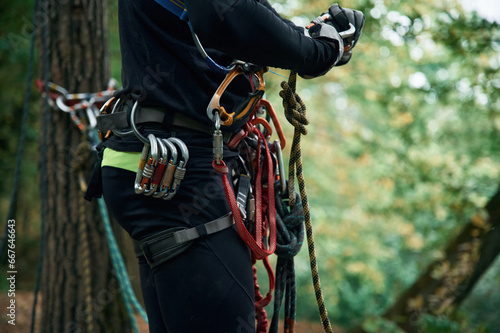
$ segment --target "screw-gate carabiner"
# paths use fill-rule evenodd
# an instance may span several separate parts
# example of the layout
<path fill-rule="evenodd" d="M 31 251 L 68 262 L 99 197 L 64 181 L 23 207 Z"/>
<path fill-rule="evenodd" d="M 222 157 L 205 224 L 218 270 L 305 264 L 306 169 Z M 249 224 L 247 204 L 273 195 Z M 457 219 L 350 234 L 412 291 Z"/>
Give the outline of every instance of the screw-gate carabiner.
<path fill-rule="evenodd" d="M 143 175 L 141 183 L 141 188 L 144 188 L 143 195 L 149 196 L 153 194 L 156 189 L 156 185 L 151 183 L 153 178 L 158 161 L 158 146 L 156 137 L 152 134 L 149 134 L 148 136 L 150 147 L 150 151 L 148 161 L 144 168 L 142 175 Z"/>
<path fill-rule="evenodd" d="M 278 165 L 277 171 L 278 171 L 279 180 L 282 193 L 282 194 L 286 193 L 286 180 L 284 164 L 283 159 L 282 148 L 280 144 L 280 141 L 276 140 L 273 143 L 275 149 L 275 153 Z"/>
<path fill-rule="evenodd" d="M 186 171 L 186 166 L 189 159 L 189 152 L 185 144 L 182 140 L 172 137 L 167 140 L 170 141 L 178 148 L 180 153 L 179 156 L 179 161 L 175 171 L 174 176 L 173 182 L 170 190 L 162 199 L 168 200 L 172 199 L 177 192 L 180 186 L 180 184 L 185 175 Z"/>
<path fill-rule="evenodd" d="M 155 190 L 152 196 L 157 197 L 161 196 L 161 186 L 160 184 L 164 174 L 168 158 L 168 151 L 162 139 L 157 137 L 157 144 L 159 149 L 157 166 L 151 181 L 152 187 L 154 186 Z"/>
<path fill-rule="evenodd" d="M 220 120 L 219 113 L 217 110 L 214 115 L 214 127 L 215 127 L 213 135 L 213 158 L 216 164 L 219 165 L 223 157 L 223 137 L 222 133 L 220 129 Z"/>
<path fill-rule="evenodd" d="M 136 173 L 136 177 L 134 185 L 134 190 L 136 194 L 141 194 L 144 192 L 144 188 L 142 186 L 142 174 L 148 159 L 150 148 L 150 144 L 148 143 L 149 144 L 144 144 L 139 162 L 138 167 L 138 169 Z"/>
<path fill-rule="evenodd" d="M 162 178 L 160 185 L 160 192 L 154 197 L 159 198 L 166 196 L 171 189 L 174 176 L 177 167 L 178 159 L 178 155 L 177 150 L 175 146 L 172 142 L 167 139 L 162 139 L 162 141 L 170 153 L 170 159 L 166 167 L 166 170 Z"/>

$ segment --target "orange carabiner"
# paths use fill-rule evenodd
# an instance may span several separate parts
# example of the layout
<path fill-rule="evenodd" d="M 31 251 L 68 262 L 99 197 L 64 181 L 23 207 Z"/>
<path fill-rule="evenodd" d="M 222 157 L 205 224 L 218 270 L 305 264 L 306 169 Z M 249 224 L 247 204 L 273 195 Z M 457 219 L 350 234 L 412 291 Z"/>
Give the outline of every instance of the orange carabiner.
<path fill-rule="evenodd" d="M 257 108 L 264 106 L 266 109 L 269 115 L 276 130 L 280 143 L 282 149 L 285 149 L 284 148 L 286 144 L 286 139 L 278 118 L 271 104 L 268 100 L 264 99 L 261 99 L 257 105 Z"/>
<path fill-rule="evenodd" d="M 251 73 L 259 80 L 259 86 L 252 92 L 248 95 L 244 102 L 234 108 L 234 112 L 227 112 L 224 107 L 220 105 L 220 100 L 223 94 L 229 85 L 238 75 L 245 74 L 250 72 L 243 67 L 247 64 L 237 63 L 226 76 L 225 78 L 216 91 L 211 100 L 207 109 L 207 116 L 213 121 L 215 112 L 219 112 L 221 125 L 225 126 L 229 126 L 233 125 L 235 121 L 243 120 L 250 115 L 258 101 L 261 99 L 265 91 L 265 83 L 263 75 L 268 69 L 265 67 L 261 68 L 255 72 Z"/>
<path fill-rule="evenodd" d="M 271 136 L 273 131 L 271 126 L 267 120 L 261 117 L 254 117 L 256 118 L 252 119 L 251 124 L 254 126 L 259 124 L 263 126 L 265 129 L 267 133 L 267 135 L 266 139 L 267 139 Z"/>

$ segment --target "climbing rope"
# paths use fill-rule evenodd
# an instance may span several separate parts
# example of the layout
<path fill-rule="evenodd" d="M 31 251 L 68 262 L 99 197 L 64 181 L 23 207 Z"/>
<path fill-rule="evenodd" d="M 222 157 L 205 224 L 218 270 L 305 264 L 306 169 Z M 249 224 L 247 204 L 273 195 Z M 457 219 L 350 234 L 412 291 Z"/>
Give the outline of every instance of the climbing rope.
<path fill-rule="evenodd" d="M 79 233 L 81 238 L 82 250 L 81 254 L 82 258 L 83 276 L 84 301 L 86 317 L 85 320 L 86 326 L 88 332 L 93 332 L 94 328 L 92 314 L 92 279 L 90 257 L 90 246 L 87 227 L 87 211 L 83 196 L 82 194 L 79 198 Z M 80 178 L 84 177 L 81 169 L 78 173 Z M 81 186 L 82 193 L 84 188 Z"/>
<path fill-rule="evenodd" d="M 303 209 L 299 195 L 295 193 L 296 198 L 295 205 L 291 206 L 282 198 L 287 194 L 282 192 L 280 184 L 276 181 L 275 188 L 276 214 L 277 238 L 277 243 L 275 253 L 277 255 L 276 272 L 276 284 L 273 315 L 272 321 L 270 327 L 270 333 L 277 333 L 278 329 L 280 308 L 284 297 L 285 302 L 284 307 L 284 332 L 292 333 L 295 332 L 296 304 L 296 286 L 294 262 L 294 258 L 300 251 L 304 238 L 304 220 Z"/>
<path fill-rule="evenodd" d="M 303 208 L 310 261 L 311 270 L 313 283 L 320 316 L 325 332 L 329 333 L 333 332 L 325 305 L 321 288 L 314 243 L 313 233 L 310 213 L 306 190 L 306 186 L 303 173 L 300 142 L 301 136 L 307 134 L 306 126 L 309 122 L 306 116 L 306 106 L 296 92 L 296 84 L 297 72 L 291 71 L 288 82 L 285 81 L 280 84 L 283 89 L 280 94 L 283 100 L 283 104 L 286 118 L 294 127 L 294 133 L 290 156 L 289 167 L 288 189 L 290 206 L 294 206 L 296 202 L 294 184 L 294 177 L 297 176 Z"/>

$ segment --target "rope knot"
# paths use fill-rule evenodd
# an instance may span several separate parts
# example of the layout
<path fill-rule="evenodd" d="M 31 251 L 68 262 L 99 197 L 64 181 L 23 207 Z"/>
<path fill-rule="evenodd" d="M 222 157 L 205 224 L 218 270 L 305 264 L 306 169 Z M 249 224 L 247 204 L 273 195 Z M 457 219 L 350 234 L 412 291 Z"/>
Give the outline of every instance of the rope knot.
<path fill-rule="evenodd" d="M 298 131 L 303 135 L 307 135 L 307 131 L 306 126 L 310 123 L 306 115 L 306 107 L 304 103 L 300 97 L 295 91 L 296 79 L 296 73 L 292 73 L 290 77 L 288 82 L 283 81 L 281 84 L 282 90 L 279 94 L 283 100 L 283 104 L 285 112 L 285 117 L 295 128 Z"/>

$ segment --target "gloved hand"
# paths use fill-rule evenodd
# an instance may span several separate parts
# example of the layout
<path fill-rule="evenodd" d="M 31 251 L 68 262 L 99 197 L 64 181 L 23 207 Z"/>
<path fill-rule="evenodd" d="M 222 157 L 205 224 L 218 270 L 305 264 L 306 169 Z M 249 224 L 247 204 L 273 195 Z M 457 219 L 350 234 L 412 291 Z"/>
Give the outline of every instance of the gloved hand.
<path fill-rule="evenodd" d="M 329 18 L 326 19 L 325 23 L 333 25 L 337 30 L 343 39 L 345 47 L 345 51 L 352 49 L 356 44 L 361 34 L 362 30 L 365 20 L 365 18 L 362 12 L 355 10 L 341 7 L 337 4 L 333 4 L 328 10 Z"/>
<path fill-rule="evenodd" d="M 312 21 L 306 28 L 306 34 L 313 38 L 318 38 L 334 44 L 339 47 L 339 55 L 332 65 L 325 71 L 316 76 L 324 75 L 327 72 L 334 66 L 340 66 L 348 63 L 352 55 L 352 49 L 356 44 L 361 34 L 365 19 L 363 13 L 359 11 L 341 7 L 336 3 L 329 8 L 328 12 L 324 13 Z M 327 27 L 334 27 L 335 32 Z"/>

